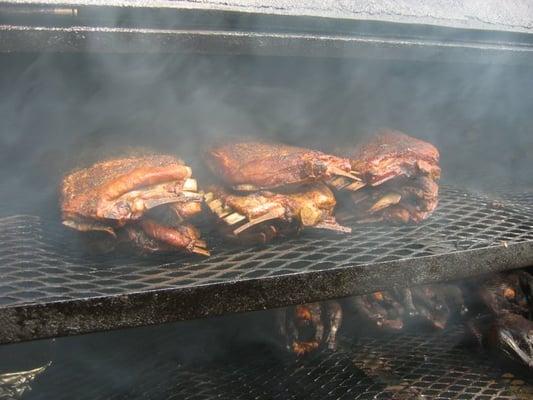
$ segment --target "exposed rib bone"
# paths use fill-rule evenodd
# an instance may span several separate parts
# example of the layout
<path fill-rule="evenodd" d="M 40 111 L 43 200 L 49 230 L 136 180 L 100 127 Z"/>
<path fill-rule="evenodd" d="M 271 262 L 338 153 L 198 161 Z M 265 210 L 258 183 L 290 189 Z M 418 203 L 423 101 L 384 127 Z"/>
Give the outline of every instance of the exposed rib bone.
<path fill-rule="evenodd" d="M 197 192 L 198 189 L 196 180 L 191 178 L 189 178 L 185 180 L 185 181 L 182 188 L 184 191 L 188 191 Z"/>
<path fill-rule="evenodd" d="M 72 220 L 65 220 L 61 223 L 66 226 L 83 232 L 98 231 L 104 232 L 109 234 L 114 237 L 116 237 L 115 231 L 110 227 L 100 225 L 96 223 L 86 222 L 80 222 Z"/>
<path fill-rule="evenodd" d="M 206 203 L 209 203 L 214 200 L 214 194 L 211 192 L 209 192 L 205 194 L 204 197 Z"/>
<path fill-rule="evenodd" d="M 205 248 L 207 247 L 207 243 L 203 240 L 199 239 L 196 239 L 195 242 L 195 246 L 196 246 L 200 247 Z"/>
<path fill-rule="evenodd" d="M 379 199 L 369 210 L 370 214 L 384 209 L 392 205 L 397 204 L 399 203 L 401 199 L 401 195 L 397 193 L 389 193 Z"/>
<path fill-rule="evenodd" d="M 165 204 L 169 204 L 182 202 L 187 201 L 200 201 L 202 197 L 198 197 L 198 193 L 188 192 L 184 192 L 180 194 L 179 198 L 173 197 L 157 198 L 151 199 L 147 199 L 143 201 L 144 210 L 148 210 Z M 140 207 L 142 199 L 136 199 L 135 202 L 138 203 L 137 207 L 133 208 L 132 211 L 136 211 L 138 207 Z"/>
<path fill-rule="evenodd" d="M 345 190 L 356 191 L 366 186 L 366 184 L 360 180 L 356 181 L 350 180 L 344 177 L 337 177 L 330 180 L 329 183 L 333 187 L 338 190 Z"/>
<path fill-rule="evenodd" d="M 246 216 L 243 215 L 236 212 L 235 212 L 231 214 L 230 214 L 224 218 L 223 218 L 226 223 L 230 225 L 234 225 L 246 219 Z"/>
<path fill-rule="evenodd" d="M 342 176 L 350 179 L 354 181 L 361 181 L 361 178 L 360 178 L 351 172 L 355 172 L 354 171 L 350 172 L 343 171 L 343 170 L 339 168 L 334 166 L 329 166 L 329 170 L 333 175 Z"/>
<path fill-rule="evenodd" d="M 217 215 L 222 218 L 224 218 L 229 215 L 233 212 L 233 209 L 230 207 L 224 207 Z"/>
<path fill-rule="evenodd" d="M 366 184 L 360 181 L 356 182 L 354 182 L 344 188 L 347 190 L 354 191 L 356 191 L 366 186 Z"/>
<path fill-rule="evenodd" d="M 225 208 L 217 209 L 215 212 L 219 218 L 224 218 L 233 213 L 233 209 L 227 207 Z"/>
<path fill-rule="evenodd" d="M 210 256 L 210 252 L 206 249 L 203 249 L 195 246 L 192 251 L 193 253 L 205 256 Z"/>
<path fill-rule="evenodd" d="M 207 202 L 207 204 L 211 211 L 221 218 L 224 218 L 234 212 L 234 211 L 231 207 L 225 206 L 223 204 L 221 200 L 220 199 L 216 199 L 209 202 Z"/>
<path fill-rule="evenodd" d="M 210 208 L 213 212 L 218 213 L 216 212 L 222 210 L 222 201 L 219 199 L 217 199 L 207 203 L 209 208 Z"/>
<path fill-rule="evenodd" d="M 186 198 L 187 198 L 187 200 L 195 199 L 199 201 L 201 201 L 202 197 L 199 193 L 191 191 L 183 190 L 181 193 L 182 196 Z"/>
<path fill-rule="evenodd" d="M 335 222 L 329 222 L 323 221 L 311 227 L 311 228 L 318 229 L 330 230 L 332 231 L 346 233 L 351 233 L 352 229 L 348 227 L 343 226 Z"/>
<path fill-rule="evenodd" d="M 252 191 L 256 191 L 260 189 L 256 186 L 249 184 L 239 184 L 241 185 L 237 185 L 233 186 L 233 189 L 237 191 L 244 191 L 248 192 Z"/>
<path fill-rule="evenodd" d="M 132 207 L 132 212 L 136 213 L 136 215 L 142 215 L 143 213 L 142 211 L 150 209 L 166 204 L 170 204 L 175 203 L 177 199 L 174 197 L 168 197 L 164 198 L 157 198 L 144 200 L 140 199 L 136 199 L 134 202 L 134 207 Z M 142 203 L 142 208 L 140 207 Z"/>
<path fill-rule="evenodd" d="M 194 246 L 192 250 L 193 253 L 198 254 L 205 256 L 210 256 L 210 252 L 207 248 L 207 243 L 203 240 L 196 239 L 194 243 Z"/>
<path fill-rule="evenodd" d="M 347 186 L 352 181 L 350 181 L 343 177 L 336 177 L 334 178 L 329 180 L 329 184 L 335 188 L 339 190 L 340 190 Z"/>
<path fill-rule="evenodd" d="M 256 225 L 269 220 L 281 218 L 278 212 L 270 212 L 268 213 L 255 219 L 249 221 L 232 232 L 236 235 L 237 235 L 246 230 Z"/>

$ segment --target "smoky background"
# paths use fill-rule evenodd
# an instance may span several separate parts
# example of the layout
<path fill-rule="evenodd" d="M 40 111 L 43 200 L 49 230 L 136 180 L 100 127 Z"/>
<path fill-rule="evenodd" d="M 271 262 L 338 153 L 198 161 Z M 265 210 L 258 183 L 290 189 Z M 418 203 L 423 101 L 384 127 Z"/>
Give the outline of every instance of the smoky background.
<path fill-rule="evenodd" d="M 244 55 L 213 55 L 189 53 L 166 53 L 164 47 L 145 53 L 105 54 L 93 52 L 90 43 L 87 52 L 66 54 L 50 53 L 0 54 L 0 173 L 1 215 L 24 213 L 54 218 L 57 214 L 57 187 L 63 175 L 74 168 L 82 167 L 98 160 L 145 148 L 177 155 L 191 165 L 200 183 L 208 174 L 202 161 L 202 150 L 211 143 L 229 137 L 255 137 L 329 151 L 353 145 L 365 136 L 383 128 L 397 129 L 432 143 L 440 150 L 443 182 L 485 192 L 533 190 L 533 135 L 531 131 L 531 112 L 533 105 L 533 76 L 529 65 L 516 65 L 509 59 L 478 62 L 445 59 L 438 50 L 430 50 L 424 59 L 285 57 L 255 55 L 252 48 Z M 100 376 L 115 389 L 125 391 L 143 377 L 144 367 L 137 371 L 129 364 L 144 357 L 165 362 L 193 364 L 219 360 L 241 348 L 277 347 L 272 316 L 254 314 L 135 330 L 1 347 L 4 371 L 51 361 L 61 369 L 74 359 L 80 374 Z M 120 26 L 133 18 L 136 26 L 152 26 L 154 17 L 108 14 L 100 17 L 109 26 Z M 234 30 L 251 25 L 254 29 L 275 28 L 250 18 L 243 22 L 231 18 L 222 20 L 213 27 Z M 159 26 L 202 26 L 202 21 L 158 17 Z M 55 385 L 54 376 L 51 372 L 43 385 Z M 113 352 L 119 361 L 115 362 L 106 357 Z"/>
<path fill-rule="evenodd" d="M 0 130 L 1 190 L 4 208 L 53 211 L 58 181 L 71 169 L 135 148 L 147 148 L 177 155 L 193 166 L 195 175 L 201 178 L 207 174 L 201 156 L 205 147 L 228 136 L 258 137 L 328 151 L 355 145 L 363 137 L 383 128 L 397 129 L 434 143 L 440 151 L 444 182 L 457 184 L 473 189 L 498 189 L 519 191 L 533 186 L 531 175 L 533 139 L 530 126 L 533 79 L 529 67 L 498 63 L 424 62 L 408 60 L 328 59 L 295 57 L 233 56 L 181 54 L 5 54 L 0 57 L 0 85 L 3 95 L 0 104 Z"/>

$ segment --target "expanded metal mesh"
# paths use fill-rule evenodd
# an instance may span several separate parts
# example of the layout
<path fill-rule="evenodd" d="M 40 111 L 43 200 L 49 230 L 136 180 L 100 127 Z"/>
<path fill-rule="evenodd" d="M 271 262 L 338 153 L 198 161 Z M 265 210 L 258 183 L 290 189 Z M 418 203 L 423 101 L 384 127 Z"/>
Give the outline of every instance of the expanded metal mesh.
<path fill-rule="evenodd" d="M 521 207 L 523 207 L 533 212 L 533 191 L 519 192 L 511 192 L 507 191 L 509 192 L 499 194 L 508 202 L 516 204 Z"/>
<path fill-rule="evenodd" d="M 80 299 L 168 288 L 180 289 L 238 280 L 257 279 L 351 266 L 371 265 L 386 261 L 401 261 L 424 257 L 533 241 L 533 216 L 526 207 L 506 205 L 500 201 L 493 201 L 481 195 L 470 194 L 453 188 L 443 188 L 438 210 L 425 222 L 418 225 L 389 225 L 381 224 L 355 225 L 352 234 L 329 236 L 309 232 L 297 238 L 260 246 L 244 248 L 215 244 L 211 257 L 203 259 L 178 255 L 158 256 L 90 255 L 78 237 L 57 222 L 36 216 L 22 215 L 0 218 L 0 305 L 9 306 L 26 303 L 45 303 L 58 300 Z"/>
<path fill-rule="evenodd" d="M 299 360 L 281 356 L 268 346 L 236 347 L 225 356 L 202 365 L 182 363 L 178 355 L 183 352 L 183 345 L 194 350 L 194 343 L 182 343 L 168 331 L 163 335 L 152 334 L 151 339 L 159 342 L 158 350 L 150 354 L 142 350 L 140 335 L 137 349 L 123 337 L 108 338 L 109 343 L 102 348 L 94 346 L 88 360 L 83 352 L 57 357 L 50 368 L 38 378 L 27 399 L 181 399 L 185 400 L 232 399 L 355 399 L 385 399 L 389 400 L 444 399 L 514 400 L 532 398 L 533 387 L 527 372 L 522 376 L 504 369 L 500 364 L 474 348 L 465 345 L 465 338 L 461 327 L 456 326 L 444 332 L 425 332 L 363 336 L 355 339 L 347 336 L 342 336 L 339 350 L 335 353 L 323 353 Z"/>

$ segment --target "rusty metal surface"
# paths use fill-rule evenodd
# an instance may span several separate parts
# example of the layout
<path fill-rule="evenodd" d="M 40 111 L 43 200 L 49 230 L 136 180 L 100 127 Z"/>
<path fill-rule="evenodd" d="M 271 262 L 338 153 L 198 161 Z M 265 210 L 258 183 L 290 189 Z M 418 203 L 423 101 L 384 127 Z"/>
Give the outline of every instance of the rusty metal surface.
<path fill-rule="evenodd" d="M 369 292 L 389 287 L 392 283 L 407 286 L 526 266 L 533 264 L 533 216 L 529 209 L 513 203 L 509 206 L 484 196 L 446 187 L 442 191 L 440 206 L 432 218 L 419 225 L 358 225 L 352 234 L 343 236 L 329 236 L 306 234 L 294 239 L 258 247 L 241 248 L 224 245 L 206 235 L 212 249 L 212 256 L 204 259 L 181 256 L 136 257 L 125 255 L 96 256 L 88 254 L 72 234 L 58 223 L 36 216 L 8 216 L 0 219 L 0 273 L 3 278 L 0 287 L 0 342 L 10 342 L 124 327 L 146 325 L 276 307 Z"/>

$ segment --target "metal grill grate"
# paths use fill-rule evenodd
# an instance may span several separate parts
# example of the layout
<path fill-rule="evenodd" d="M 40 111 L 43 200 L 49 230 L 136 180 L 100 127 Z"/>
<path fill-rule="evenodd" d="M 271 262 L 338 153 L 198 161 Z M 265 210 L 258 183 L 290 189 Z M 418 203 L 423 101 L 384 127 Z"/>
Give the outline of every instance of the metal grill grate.
<path fill-rule="evenodd" d="M 533 191 L 525 191 L 527 192 L 509 193 L 509 192 L 501 195 L 506 201 L 514 203 L 520 206 L 528 209 L 533 211 Z"/>
<path fill-rule="evenodd" d="M 359 225 L 351 235 L 330 236 L 308 233 L 298 238 L 259 247 L 243 248 L 215 245 L 211 257 L 203 259 L 180 256 L 90 256 L 74 236 L 55 221 L 51 222 L 36 216 L 20 215 L 0 218 L 0 322 L 0 341 L 4 342 L 128 326 L 133 326 L 279 306 L 372 291 L 388 287 L 391 283 L 408 285 L 453 278 L 502 269 L 526 266 L 533 263 L 533 217 L 529 209 L 515 203 L 508 204 L 448 187 L 442 189 L 440 206 L 432 218 L 419 225 Z"/>
<path fill-rule="evenodd" d="M 96 348 L 89 362 L 81 357 L 59 359 L 37 380 L 27 398 L 32 399 L 161 399 L 201 400 L 206 399 L 349 399 L 353 400 L 372 399 L 402 400 L 443 399 L 513 400 L 530 398 L 533 394 L 533 381 L 526 377 L 516 377 L 482 354 L 463 345 L 463 330 L 457 326 L 442 333 L 425 332 L 419 333 L 364 336 L 354 340 L 343 337 L 339 351 L 335 353 L 323 353 L 307 359 L 297 360 L 281 358 L 264 346 L 238 348 L 222 359 L 202 365 L 185 365 L 176 357 L 179 347 L 175 335 L 156 336 L 161 348 L 167 348 L 166 353 L 133 355 L 128 345 L 114 343 L 114 352 Z M 86 368 L 92 361 L 103 372 L 108 371 L 115 376 L 92 372 Z M 127 383 L 120 380 L 127 376 Z M 130 354 L 126 361 L 124 353 Z"/>

